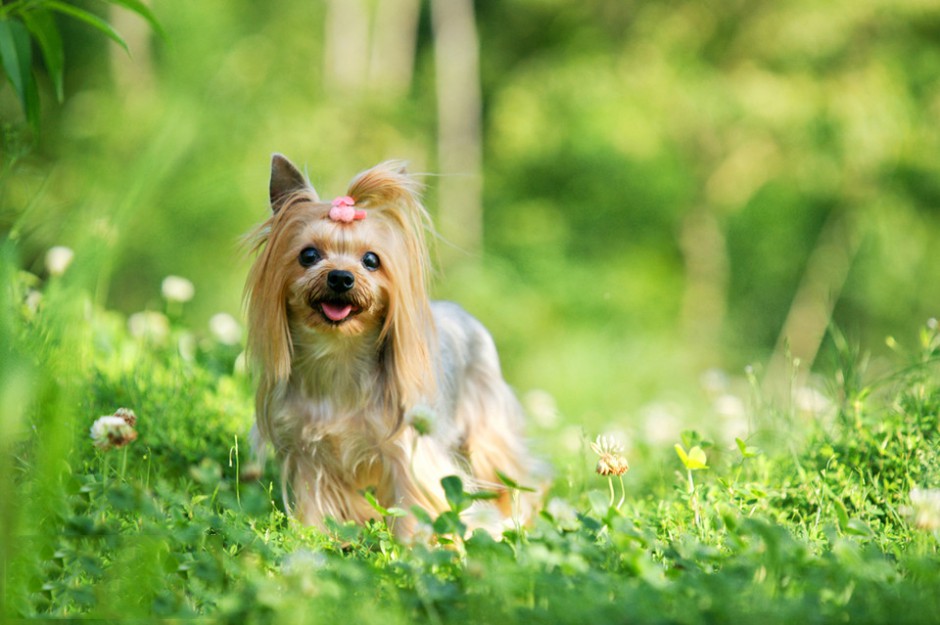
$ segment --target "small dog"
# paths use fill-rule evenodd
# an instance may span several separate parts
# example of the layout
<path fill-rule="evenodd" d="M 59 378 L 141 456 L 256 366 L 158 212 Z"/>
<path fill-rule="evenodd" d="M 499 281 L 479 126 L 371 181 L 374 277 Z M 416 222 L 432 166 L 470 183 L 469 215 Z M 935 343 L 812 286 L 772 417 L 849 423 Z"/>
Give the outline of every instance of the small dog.
<path fill-rule="evenodd" d="M 537 493 L 515 492 L 520 507 L 513 512 L 513 498 L 500 474 L 523 486 L 539 480 L 540 464 L 531 457 L 522 435 L 522 410 L 502 376 L 493 340 L 483 326 L 456 304 L 428 301 L 429 258 L 424 236 L 430 221 L 419 199 L 420 186 L 399 162 L 385 162 L 354 177 L 345 195 L 324 203 L 303 175 L 281 154 L 272 157 L 270 188 L 271 216 L 247 238 L 257 255 L 246 284 L 249 352 L 260 369 L 254 438 L 260 460 L 270 442 L 280 463 L 284 503 L 300 521 L 323 529 L 325 518 L 363 522 L 381 515 L 363 494 L 369 489 L 382 508 L 419 506 L 433 515 L 449 509 L 440 480 L 451 475 L 460 476 L 467 491 L 493 490 L 499 494 L 493 502 L 476 502 L 464 517 L 466 524 L 496 533 L 510 515 L 530 516 L 539 498 Z M 414 533 L 417 521 L 410 516 L 396 522 L 395 532 L 406 537 Z"/>

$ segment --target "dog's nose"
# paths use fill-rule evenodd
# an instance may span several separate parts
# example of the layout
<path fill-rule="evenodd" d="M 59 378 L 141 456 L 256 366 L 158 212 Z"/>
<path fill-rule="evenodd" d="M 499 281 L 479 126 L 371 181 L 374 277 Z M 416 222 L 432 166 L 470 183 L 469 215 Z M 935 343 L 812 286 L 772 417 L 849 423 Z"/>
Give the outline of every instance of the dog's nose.
<path fill-rule="evenodd" d="M 327 284 L 330 289 L 337 293 L 343 293 L 350 290 L 354 286 L 355 278 L 351 272 L 342 270 L 331 270 L 327 276 Z"/>

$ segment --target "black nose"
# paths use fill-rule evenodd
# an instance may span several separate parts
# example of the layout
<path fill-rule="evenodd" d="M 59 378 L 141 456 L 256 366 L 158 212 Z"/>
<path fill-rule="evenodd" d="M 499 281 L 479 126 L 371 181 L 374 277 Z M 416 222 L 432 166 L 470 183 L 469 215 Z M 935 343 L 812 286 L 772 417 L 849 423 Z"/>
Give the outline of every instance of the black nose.
<path fill-rule="evenodd" d="M 342 270 L 331 270 L 327 276 L 327 284 L 330 289 L 337 293 L 343 293 L 350 290 L 354 286 L 355 280 L 354 276 L 351 272 Z"/>

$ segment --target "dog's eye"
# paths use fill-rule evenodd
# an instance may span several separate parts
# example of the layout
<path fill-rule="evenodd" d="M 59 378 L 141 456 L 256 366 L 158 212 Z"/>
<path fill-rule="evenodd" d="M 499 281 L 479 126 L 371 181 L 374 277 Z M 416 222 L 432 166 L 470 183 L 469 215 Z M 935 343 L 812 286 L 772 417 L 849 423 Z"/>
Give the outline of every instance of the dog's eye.
<path fill-rule="evenodd" d="M 372 271 L 376 271 L 380 266 L 380 262 L 379 258 L 375 253 L 371 252 L 367 252 L 362 258 L 362 264 L 367 270 Z"/>
<path fill-rule="evenodd" d="M 299 261 L 302 266 L 309 267 L 320 261 L 322 257 L 319 251 L 313 247 L 306 247 L 299 253 Z"/>

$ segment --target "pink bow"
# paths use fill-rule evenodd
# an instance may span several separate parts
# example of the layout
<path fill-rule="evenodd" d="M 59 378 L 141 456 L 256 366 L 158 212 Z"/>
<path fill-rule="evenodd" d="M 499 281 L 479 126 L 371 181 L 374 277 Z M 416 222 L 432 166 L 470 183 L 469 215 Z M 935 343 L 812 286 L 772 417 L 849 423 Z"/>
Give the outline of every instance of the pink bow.
<path fill-rule="evenodd" d="M 329 212 L 329 218 L 334 221 L 347 223 L 351 223 L 355 220 L 363 220 L 366 216 L 366 210 L 354 209 L 355 201 L 352 197 L 346 196 L 341 196 L 336 198 L 332 202 L 332 207 Z"/>

